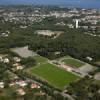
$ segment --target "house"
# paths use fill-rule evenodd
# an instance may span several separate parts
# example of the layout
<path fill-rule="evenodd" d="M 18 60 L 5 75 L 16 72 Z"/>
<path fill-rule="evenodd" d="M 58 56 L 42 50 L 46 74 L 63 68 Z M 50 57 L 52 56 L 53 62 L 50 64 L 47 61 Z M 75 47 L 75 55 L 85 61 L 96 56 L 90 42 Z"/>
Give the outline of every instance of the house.
<path fill-rule="evenodd" d="M 4 88 L 4 82 L 0 82 L 0 88 Z"/>
<path fill-rule="evenodd" d="M 8 58 L 5 58 L 4 61 L 4 63 L 9 63 L 10 62 Z"/>
<path fill-rule="evenodd" d="M 21 24 L 20 28 L 25 29 L 29 26 L 22 26 Z"/>
<path fill-rule="evenodd" d="M 66 25 L 70 28 L 74 28 L 73 24 L 68 24 Z"/>
<path fill-rule="evenodd" d="M 17 71 L 18 70 L 21 70 L 25 67 L 21 66 L 16 66 Z"/>
<path fill-rule="evenodd" d="M 8 30 L 5 32 L 9 34 L 11 32 Z"/>
<path fill-rule="evenodd" d="M 24 87 L 28 85 L 27 82 L 23 81 L 24 80 L 20 80 L 16 82 L 16 84 L 22 87 Z"/>
<path fill-rule="evenodd" d="M 8 37 L 8 34 L 6 33 L 2 33 L 2 36 L 7 37 Z"/>
<path fill-rule="evenodd" d="M 18 57 L 15 57 L 13 58 L 16 63 L 17 61 L 17 63 L 21 61 L 22 60 Z"/>
<path fill-rule="evenodd" d="M 9 85 L 10 87 L 15 85 L 14 81 L 13 83 L 12 81 Z"/>
<path fill-rule="evenodd" d="M 14 63 L 13 65 L 14 67 L 19 66 L 19 63 Z"/>
<path fill-rule="evenodd" d="M 13 68 L 14 66 L 16 70 L 21 70 L 25 67 L 19 64 L 20 63 L 15 63 L 14 65 L 13 63 Z"/>
<path fill-rule="evenodd" d="M 31 86 L 32 89 L 37 88 L 39 89 L 40 87 L 38 84 L 34 83 L 32 83 Z"/>
<path fill-rule="evenodd" d="M 67 25 L 63 22 L 58 22 L 60 23 L 56 23 L 55 25 L 59 25 L 63 26 Z"/>
<path fill-rule="evenodd" d="M 22 95 L 22 96 L 26 94 L 23 88 L 19 88 L 21 89 L 17 89 L 17 93 L 20 95 Z"/>
<path fill-rule="evenodd" d="M 58 51 L 54 53 L 56 54 L 54 55 L 58 55 L 62 53 Z"/>
<path fill-rule="evenodd" d="M 87 60 L 92 61 L 94 59 L 90 57 L 86 57 Z"/>

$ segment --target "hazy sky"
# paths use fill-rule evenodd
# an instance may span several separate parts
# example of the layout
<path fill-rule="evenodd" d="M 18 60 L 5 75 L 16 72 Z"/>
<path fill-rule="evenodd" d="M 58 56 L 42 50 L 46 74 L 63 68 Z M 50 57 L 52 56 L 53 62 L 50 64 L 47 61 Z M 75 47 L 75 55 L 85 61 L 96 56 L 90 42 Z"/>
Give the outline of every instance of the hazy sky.
<path fill-rule="evenodd" d="M 100 0 L 0 0 L 0 4 L 55 4 L 53 5 L 57 4 L 61 4 L 70 5 L 75 5 L 85 7 L 83 6 L 88 7 L 99 7 L 100 5 Z"/>

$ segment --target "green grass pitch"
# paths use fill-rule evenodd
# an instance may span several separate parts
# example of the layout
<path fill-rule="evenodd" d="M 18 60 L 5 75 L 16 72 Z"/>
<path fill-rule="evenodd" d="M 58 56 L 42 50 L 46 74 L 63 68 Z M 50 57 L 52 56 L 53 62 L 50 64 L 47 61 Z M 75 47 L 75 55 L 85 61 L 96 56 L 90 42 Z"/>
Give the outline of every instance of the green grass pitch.
<path fill-rule="evenodd" d="M 46 64 L 42 64 L 32 69 L 32 71 L 31 71 L 33 75 L 35 75 L 41 79 L 45 80 L 50 84 L 60 89 L 61 89 L 65 88 L 63 87 L 74 81 L 78 79 L 79 79 L 79 77 L 71 73 L 59 68 L 54 65 L 47 63 Z"/>

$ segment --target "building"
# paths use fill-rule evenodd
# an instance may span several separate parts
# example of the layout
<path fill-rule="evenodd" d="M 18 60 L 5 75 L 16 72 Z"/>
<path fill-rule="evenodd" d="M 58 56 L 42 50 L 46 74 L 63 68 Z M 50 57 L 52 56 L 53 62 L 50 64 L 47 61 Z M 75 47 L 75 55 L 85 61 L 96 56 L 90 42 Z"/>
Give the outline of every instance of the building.
<path fill-rule="evenodd" d="M 32 89 L 37 88 L 39 89 L 40 87 L 38 84 L 34 83 L 32 83 L 31 86 Z"/>
<path fill-rule="evenodd" d="M 4 82 L 0 82 L 0 88 L 4 88 Z"/>
<path fill-rule="evenodd" d="M 5 58 L 4 61 L 4 63 L 9 63 L 10 62 L 8 58 Z"/>
<path fill-rule="evenodd" d="M 92 61 L 94 59 L 91 57 L 86 57 L 87 60 Z"/>
<path fill-rule="evenodd" d="M 18 57 L 15 57 L 13 58 L 15 62 L 20 62 L 22 60 Z"/>
<path fill-rule="evenodd" d="M 22 96 L 26 94 L 23 88 L 21 88 L 17 90 L 17 92 L 19 95 L 23 95 Z"/>
<path fill-rule="evenodd" d="M 28 85 L 27 82 L 23 81 L 24 80 L 20 80 L 15 83 L 21 87 L 24 87 Z"/>
<path fill-rule="evenodd" d="M 76 22 L 76 29 L 79 28 L 79 20 L 77 18 L 75 22 Z"/>

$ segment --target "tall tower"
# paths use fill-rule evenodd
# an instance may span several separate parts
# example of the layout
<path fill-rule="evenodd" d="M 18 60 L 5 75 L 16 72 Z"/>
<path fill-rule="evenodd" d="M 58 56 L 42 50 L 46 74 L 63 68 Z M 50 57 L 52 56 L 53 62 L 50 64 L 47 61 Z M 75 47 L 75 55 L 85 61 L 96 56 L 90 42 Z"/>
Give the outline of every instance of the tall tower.
<path fill-rule="evenodd" d="M 79 28 L 79 21 L 80 20 L 76 19 L 76 29 Z"/>

